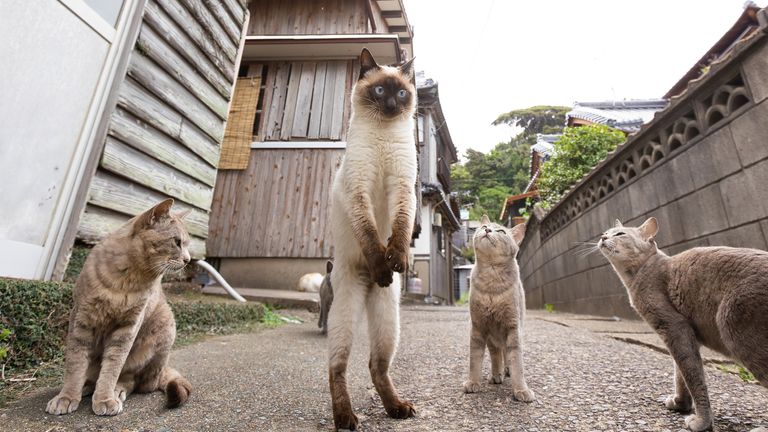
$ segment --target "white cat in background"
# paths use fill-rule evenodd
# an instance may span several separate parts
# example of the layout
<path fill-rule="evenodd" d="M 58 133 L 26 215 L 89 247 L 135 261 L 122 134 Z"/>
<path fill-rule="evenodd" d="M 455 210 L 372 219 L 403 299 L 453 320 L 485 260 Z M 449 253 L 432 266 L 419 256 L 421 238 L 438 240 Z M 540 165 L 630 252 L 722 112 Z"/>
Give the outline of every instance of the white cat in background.
<path fill-rule="evenodd" d="M 307 273 L 302 276 L 299 281 L 298 286 L 298 291 L 303 292 L 319 292 L 320 287 L 322 283 L 324 276 L 319 273 Z"/>

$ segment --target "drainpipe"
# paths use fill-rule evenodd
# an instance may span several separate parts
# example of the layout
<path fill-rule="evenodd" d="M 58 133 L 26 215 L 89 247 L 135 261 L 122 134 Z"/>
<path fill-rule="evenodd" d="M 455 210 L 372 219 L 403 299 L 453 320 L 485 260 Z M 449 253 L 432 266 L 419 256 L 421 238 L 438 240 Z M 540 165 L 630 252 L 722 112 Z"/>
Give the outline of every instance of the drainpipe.
<path fill-rule="evenodd" d="M 233 298 L 240 302 L 246 302 L 246 299 L 244 298 L 231 287 L 219 272 L 208 263 L 203 260 L 197 260 L 196 262 L 197 266 L 208 272 Z"/>

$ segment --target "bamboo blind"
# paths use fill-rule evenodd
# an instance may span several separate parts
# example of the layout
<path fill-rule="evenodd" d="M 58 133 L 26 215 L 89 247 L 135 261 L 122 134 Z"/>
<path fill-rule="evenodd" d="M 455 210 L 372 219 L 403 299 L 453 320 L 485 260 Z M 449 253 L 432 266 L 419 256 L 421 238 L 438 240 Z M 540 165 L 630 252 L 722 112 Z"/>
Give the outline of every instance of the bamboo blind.
<path fill-rule="evenodd" d="M 244 77 L 237 80 L 222 145 L 219 169 L 229 169 L 244 170 L 248 165 L 250 154 L 250 147 L 253 137 L 253 127 L 256 114 L 261 82 L 261 77 Z"/>

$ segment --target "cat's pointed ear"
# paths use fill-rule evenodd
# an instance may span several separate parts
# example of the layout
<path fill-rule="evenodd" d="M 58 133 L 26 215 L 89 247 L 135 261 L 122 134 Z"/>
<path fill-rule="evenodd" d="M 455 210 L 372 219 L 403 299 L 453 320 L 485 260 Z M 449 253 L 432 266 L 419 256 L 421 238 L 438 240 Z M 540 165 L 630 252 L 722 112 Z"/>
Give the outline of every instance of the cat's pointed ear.
<path fill-rule="evenodd" d="M 331 273 L 331 272 L 333 268 L 333 263 L 330 259 L 328 262 L 327 260 L 326 271 L 327 273 Z"/>
<path fill-rule="evenodd" d="M 398 67 L 402 75 L 409 79 L 409 80 L 413 78 L 413 64 L 415 57 L 411 58 L 411 59 L 404 63 L 399 66 Z"/>
<path fill-rule="evenodd" d="M 619 228 L 624 227 L 619 219 L 616 219 L 614 224 L 614 228 Z"/>
<path fill-rule="evenodd" d="M 481 221 L 480 221 L 482 225 L 486 225 L 490 224 L 490 220 L 487 214 L 483 214 L 482 218 L 481 216 Z"/>
<path fill-rule="evenodd" d="M 658 223 L 656 218 L 651 217 L 645 221 L 638 229 L 641 231 L 642 237 L 646 240 L 654 239 L 658 232 Z"/>
<path fill-rule="evenodd" d="M 152 226 L 162 219 L 170 217 L 170 210 L 174 202 L 173 198 L 168 198 L 141 214 L 138 218 L 135 226 L 139 229 L 147 228 Z"/>
<path fill-rule="evenodd" d="M 362 79 L 370 70 L 378 69 L 379 67 L 374 58 L 370 52 L 367 48 L 363 48 L 360 57 L 360 73 L 358 79 Z"/>
<path fill-rule="evenodd" d="M 520 245 L 524 238 L 526 229 L 526 225 L 524 223 L 520 223 L 512 228 L 511 231 L 512 237 L 515 242 L 518 246 Z"/>

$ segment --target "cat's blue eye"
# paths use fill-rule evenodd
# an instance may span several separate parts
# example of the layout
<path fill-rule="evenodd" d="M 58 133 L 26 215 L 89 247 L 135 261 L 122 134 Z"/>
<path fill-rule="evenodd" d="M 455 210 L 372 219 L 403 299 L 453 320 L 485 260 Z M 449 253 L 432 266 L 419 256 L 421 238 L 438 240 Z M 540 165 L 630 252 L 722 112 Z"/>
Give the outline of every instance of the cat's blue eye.
<path fill-rule="evenodd" d="M 401 98 L 405 98 L 407 95 L 407 91 L 403 89 L 401 89 L 400 91 L 399 89 L 398 96 Z"/>
<path fill-rule="evenodd" d="M 374 92 L 378 95 L 383 95 L 384 93 L 384 88 L 381 86 L 377 86 L 374 88 Z"/>

